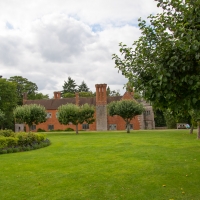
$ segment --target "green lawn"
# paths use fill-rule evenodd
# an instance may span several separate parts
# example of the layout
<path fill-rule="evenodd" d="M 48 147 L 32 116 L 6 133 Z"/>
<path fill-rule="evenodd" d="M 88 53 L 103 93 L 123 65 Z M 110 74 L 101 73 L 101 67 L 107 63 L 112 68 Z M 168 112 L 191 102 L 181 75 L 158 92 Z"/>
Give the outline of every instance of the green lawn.
<path fill-rule="evenodd" d="M 79 136 L 74 133 L 50 133 L 46 136 L 53 142 L 50 146 L 40 149 L 32 151 L 0 155 L 0 200 L 77 200 L 81 199 L 88 200 L 113 200 L 117 199 L 126 200 L 167 200 L 171 199 L 178 200 L 200 200 L 200 140 L 196 140 L 196 132 L 192 135 L 188 134 L 189 130 L 155 130 L 153 131 L 132 131 L 129 135 L 125 132 L 80 132 Z"/>

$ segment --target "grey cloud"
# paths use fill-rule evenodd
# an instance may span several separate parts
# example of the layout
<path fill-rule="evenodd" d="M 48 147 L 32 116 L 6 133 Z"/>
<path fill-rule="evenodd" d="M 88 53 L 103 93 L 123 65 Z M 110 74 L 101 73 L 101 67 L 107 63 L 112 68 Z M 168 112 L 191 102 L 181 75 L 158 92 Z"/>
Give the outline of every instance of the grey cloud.
<path fill-rule="evenodd" d="M 16 65 L 18 62 L 20 54 L 20 39 L 15 37 L 0 37 L 0 62 L 6 65 Z"/>
<path fill-rule="evenodd" d="M 72 62 L 73 57 L 77 57 L 76 56 L 81 54 L 84 50 L 86 45 L 87 45 L 95 40 L 95 36 L 90 32 L 89 28 L 85 26 L 79 22 L 74 20 L 63 18 L 61 22 L 56 24 L 50 22 L 43 27 L 38 30 L 37 34 L 38 40 L 39 50 L 44 58 L 46 60 L 52 62 Z"/>

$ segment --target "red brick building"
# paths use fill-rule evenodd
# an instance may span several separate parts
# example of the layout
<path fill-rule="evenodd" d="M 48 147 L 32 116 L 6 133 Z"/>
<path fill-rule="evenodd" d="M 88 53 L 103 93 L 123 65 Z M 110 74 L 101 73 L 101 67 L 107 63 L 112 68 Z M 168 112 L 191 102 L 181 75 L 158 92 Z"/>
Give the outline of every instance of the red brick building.
<path fill-rule="evenodd" d="M 81 130 L 101 131 L 108 130 L 125 130 L 126 126 L 125 122 L 121 117 L 116 115 L 112 117 L 107 115 L 107 104 L 113 101 L 119 101 L 122 99 L 133 99 L 133 95 L 127 91 L 123 96 L 107 97 L 106 89 L 107 85 L 105 84 L 96 84 L 96 97 L 79 97 L 78 92 L 74 98 L 61 98 L 61 92 L 54 92 L 54 99 L 32 100 L 28 100 L 24 99 L 24 104 L 40 104 L 46 108 L 47 116 L 47 121 L 38 125 L 32 125 L 32 131 L 36 131 L 40 128 L 46 131 L 53 130 L 64 130 L 68 128 L 71 128 L 75 130 L 75 126 L 73 124 L 65 125 L 60 124 L 57 118 L 57 113 L 58 107 L 64 104 L 71 103 L 78 105 L 82 105 L 86 103 L 90 104 L 95 106 L 95 122 L 92 124 L 79 124 L 78 129 Z M 136 116 L 131 122 L 131 129 L 137 130 L 142 129 L 154 129 L 155 127 L 153 111 L 151 106 L 145 103 L 147 102 L 142 102 L 145 106 L 145 112 L 141 115 Z"/>

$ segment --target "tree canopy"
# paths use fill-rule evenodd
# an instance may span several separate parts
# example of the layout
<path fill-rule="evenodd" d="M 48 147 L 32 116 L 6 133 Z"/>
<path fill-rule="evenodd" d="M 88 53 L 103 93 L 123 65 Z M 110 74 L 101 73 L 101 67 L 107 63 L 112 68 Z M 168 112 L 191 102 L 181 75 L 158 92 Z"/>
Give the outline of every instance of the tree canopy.
<path fill-rule="evenodd" d="M 200 107 L 200 100 L 199 96 L 200 90 L 200 0 L 189 0 L 185 1 L 169 0 L 158 0 L 158 7 L 162 8 L 164 11 L 155 15 L 149 15 L 147 23 L 145 20 L 139 19 L 139 27 L 141 31 L 141 35 L 138 40 L 134 42 L 132 47 L 128 47 L 121 43 L 120 46 L 121 57 L 115 54 L 113 56 L 116 66 L 134 87 L 136 91 L 143 92 L 144 98 L 150 100 L 155 105 L 163 109 L 169 108 L 172 110 L 188 110 L 198 108 Z"/>
<path fill-rule="evenodd" d="M 45 107 L 37 104 L 29 104 L 31 105 L 26 105 L 18 106 L 15 108 L 13 112 L 16 122 L 20 123 L 24 123 L 28 125 L 29 127 L 29 132 L 30 130 L 31 125 L 36 124 L 37 126 L 37 124 L 45 122 L 47 120 L 46 116 L 47 116 L 46 112 Z"/>
<path fill-rule="evenodd" d="M 142 114 L 142 113 L 144 110 L 143 105 L 138 103 L 134 100 L 122 100 L 120 101 L 114 101 L 109 104 L 108 105 L 108 111 L 109 115 L 114 116 L 114 115 L 118 115 L 122 117 L 126 123 L 127 131 L 127 133 L 130 133 L 130 123 L 133 118 L 138 115 Z"/>
<path fill-rule="evenodd" d="M 75 93 L 77 90 L 77 85 L 75 81 L 76 80 L 74 80 L 69 76 L 67 81 L 68 82 L 64 81 L 64 85 L 61 87 L 63 87 L 62 94 L 69 93 Z"/>
<path fill-rule="evenodd" d="M 27 78 L 23 78 L 22 76 L 13 76 L 8 79 L 8 81 L 12 82 L 16 84 L 16 89 L 18 100 L 18 105 L 22 105 L 23 103 L 23 97 L 24 93 L 27 93 L 27 98 L 30 99 L 31 99 L 31 97 L 35 96 L 35 94 L 38 89 L 37 85 L 34 83 L 30 81 L 29 82 Z"/>
<path fill-rule="evenodd" d="M 81 123 L 85 122 L 89 124 L 93 123 L 95 121 L 94 116 L 94 111 L 95 113 L 94 107 L 89 105 L 90 104 L 85 104 L 81 106 L 79 106 L 72 104 L 65 104 L 67 105 L 62 105 L 59 107 L 58 108 L 58 121 L 62 124 L 68 125 L 67 124 L 71 123 L 76 126 L 76 134 L 78 134 L 78 124 L 83 124 Z"/>
<path fill-rule="evenodd" d="M 4 78 L 0 78 L 0 108 L 1 110 L 4 114 L 4 119 L 1 124 L 3 128 L 13 128 L 14 126 L 13 109 L 16 107 L 17 103 L 17 99 L 16 86 L 14 83 L 10 82 Z"/>
<path fill-rule="evenodd" d="M 81 85 L 78 86 L 78 92 L 90 92 L 90 90 L 87 85 L 83 80 L 81 84 Z"/>

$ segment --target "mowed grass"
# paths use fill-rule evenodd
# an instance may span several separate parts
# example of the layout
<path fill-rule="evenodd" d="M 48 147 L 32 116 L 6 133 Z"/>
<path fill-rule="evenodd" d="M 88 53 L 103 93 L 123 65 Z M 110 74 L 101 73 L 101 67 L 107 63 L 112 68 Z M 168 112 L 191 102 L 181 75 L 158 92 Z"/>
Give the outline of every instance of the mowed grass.
<path fill-rule="evenodd" d="M 200 140 L 196 140 L 196 130 L 193 135 L 188 134 L 189 130 L 153 130 L 151 131 L 132 131 L 129 135 L 125 132 L 80 132 L 79 136 L 74 133 L 49 133 L 47 136 L 53 144 L 45 148 L 26 152 L 0 155 L 0 200 L 77 200 L 81 199 L 88 200 L 158 200 L 167 200 L 171 199 L 178 200 L 200 200 Z"/>

